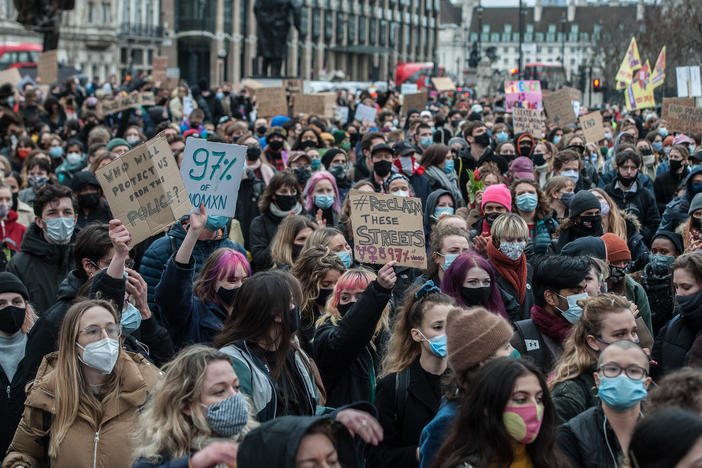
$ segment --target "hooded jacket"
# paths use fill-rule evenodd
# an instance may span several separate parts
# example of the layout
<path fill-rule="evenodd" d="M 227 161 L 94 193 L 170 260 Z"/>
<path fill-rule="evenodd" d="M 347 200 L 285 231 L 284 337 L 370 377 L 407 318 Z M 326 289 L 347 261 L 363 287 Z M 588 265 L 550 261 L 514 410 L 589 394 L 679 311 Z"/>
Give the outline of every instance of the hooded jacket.
<path fill-rule="evenodd" d="M 658 228 L 660 221 L 660 217 L 655 198 L 645 189 L 637 183 L 637 189 L 633 192 L 621 190 L 617 184 L 617 178 L 603 189 L 606 191 L 621 210 L 638 218 L 641 225 L 641 233 L 646 244 L 650 243 L 653 236 Z"/>
<path fill-rule="evenodd" d="M 5 220 L 0 223 L 0 233 L 2 236 L 2 244 L 10 249 L 11 251 L 16 252 L 20 251 L 20 247 L 27 228 L 18 222 L 18 213 L 13 210 L 10 210 Z"/>
<path fill-rule="evenodd" d="M 657 361 L 658 365 L 652 368 L 652 377 L 656 379 L 681 367 L 688 365 L 690 350 L 696 338 L 702 334 L 702 309 L 698 306 L 691 311 L 680 313 L 679 308 L 675 310 L 677 314 L 661 329 L 656 338 L 652 352 L 651 360 Z"/>
<path fill-rule="evenodd" d="M 434 216 L 434 212 L 438 203 L 439 198 L 444 195 L 449 195 L 453 201 L 454 206 L 454 210 L 459 206 L 451 192 L 445 189 L 438 189 L 431 192 L 426 199 L 424 206 L 425 207 L 424 214 L 424 222 L 425 234 L 429 233 L 431 232 L 431 228 L 437 221 Z"/>
<path fill-rule="evenodd" d="M 688 211 L 691 202 L 695 195 L 692 191 L 691 187 L 694 176 L 702 172 L 702 166 L 697 166 L 691 170 L 685 183 L 685 191 L 682 195 L 675 198 L 669 203 L 666 206 L 661 219 L 658 231 L 670 231 L 674 232 L 678 226 L 689 219 Z"/>
<path fill-rule="evenodd" d="M 18 466 L 50 466 L 54 468 L 71 468 L 92 466 L 98 468 L 129 468 L 133 460 L 130 454 L 131 440 L 137 411 L 146 402 L 148 394 L 162 373 L 142 356 L 122 351 L 118 360 L 123 369 L 119 378 L 118 400 L 103 400 L 103 418 L 97 426 L 81 417 L 77 417 L 60 446 L 56 458 L 50 458 L 48 454 L 49 434 L 52 419 L 56 414 L 56 368 L 59 353 L 52 353 L 44 359 L 26 400 L 23 416 L 3 464 L 3 468 L 14 468 Z"/>

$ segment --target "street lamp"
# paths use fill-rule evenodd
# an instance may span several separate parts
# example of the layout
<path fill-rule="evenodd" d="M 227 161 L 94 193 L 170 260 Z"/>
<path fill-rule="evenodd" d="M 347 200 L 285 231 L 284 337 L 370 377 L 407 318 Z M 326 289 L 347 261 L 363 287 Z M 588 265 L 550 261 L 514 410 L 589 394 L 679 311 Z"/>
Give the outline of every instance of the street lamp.
<path fill-rule="evenodd" d="M 561 57 L 561 61 L 564 77 L 566 77 L 565 60 L 565 47 L 566 25 L 567 21 L 565 11 L 563 11 L 561 19 L 562 32 Z"/>
<path fill-rule="evenodd" d="M 478 55 L 480 58 L 481 54 L 481 47 L 482 25 L 482 18 L 484 10 L 484 9 L 480 3 L 479 4 L 477 8 L 478 24 Z"/>
<path fill-rule="evenodd" d="M 519 0 L 519 6 L 518 11 L 519 19 L 518 17 L 519 25 L 518 23 L 519 29 L 519 51 L 518 74 L 518 78 L 521 78 L 522 74 L 523 66 L 522 62 L 523 58 L 523 49 L 522 51 L 523 43 L 523 22 L 522 13 L 523 5 L 522 0 Z"/>

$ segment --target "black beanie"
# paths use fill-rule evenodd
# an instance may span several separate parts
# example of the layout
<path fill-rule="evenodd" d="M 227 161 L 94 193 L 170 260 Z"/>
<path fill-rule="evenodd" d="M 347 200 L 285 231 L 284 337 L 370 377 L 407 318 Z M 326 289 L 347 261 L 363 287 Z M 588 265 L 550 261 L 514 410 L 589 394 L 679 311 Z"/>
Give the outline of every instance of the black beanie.
<path fill-rule="evenodd" d="M 601 205 L 596 196 L 586 190 L 581 190 L 574 195 L 569 207 L 569 218 L 575 218 L 585 211 L 597 208 L 597 209 L 601 209 Z"/>
<path fill-rule="evenodd" d="M 664 237 L 671 241 L 674 245 L 677 251 L 678 255 L 683 255 L 685 248 L 684 250 L 683 240 L 681 234 L 669 231 L 659 231 L 654 234 L 652 241 L 659 237 Z"/>
<path fill-rule="evenodd" d="M 329 148 L 324 154 L 321 158 L 321 161 L 327 170 L 330 168 L 330 165 L 335 156 L 339 154 L 343 154 L 346 156 L 345 151 L 337 148 Z"/>
<path fill-rule="evenodd" d="M 13 274 L 8 272 L 0 272 L 0 293 L 12 292 L 20 294 L 26 300 L 30 299 L 26 288 L 19 278 Z"/>
<path fill-rule="evenodd" d="M 600 237 L 584 236 L 568 243 L 562 248 L 560 254 L 573 257 L 580 256 L 585 256 L 597 258 L 602 260 L 606 260 L 606 248 L 605 243 Z"/>

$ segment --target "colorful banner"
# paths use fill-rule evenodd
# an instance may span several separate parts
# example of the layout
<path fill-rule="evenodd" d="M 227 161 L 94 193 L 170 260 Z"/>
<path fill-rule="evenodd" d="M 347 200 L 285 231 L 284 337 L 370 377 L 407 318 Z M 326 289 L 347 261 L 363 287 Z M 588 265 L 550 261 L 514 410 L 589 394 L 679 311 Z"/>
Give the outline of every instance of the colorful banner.
<path fill-rule="evenodd" d="M 542 99 L 542 94 L 540 81 L 536 80 L 528 81 L 505 81 L 504 85 L 505 95 L 505 107 L 507 112 L 511 112 L 513 107 L 525 108 L 535 110 L 543 110 Z"/>
<path fill-rule="evenodd" d="M 615 77 L 615 81 L 617 82 L 616 89 L 622 89 L 632 82 L 633 78 L 634 72 L 641 67 L 641 61 L 636 41 L 634 37 L 632 37 L 626 54 Z"/>
<path fill-rule="evenodd" d="M 634 81 L 631 85 L 626 88 L 625 95 L 626 105 L 627 109 L 631 111 L 639 109 L 650 108 L 655 107 L 655 101 L 652 86 L 642 87 L 642 83 L 638 81 Z"/>
<path fill-rule="evenodd" d="M 665 72 L 666 50 L 666 46 L 664 45 L 661 50 L 657 59 L 654 70 L 652 71 L 651 78 L 651 87 L 655 89 L 657 87 L 663 84 L 665 79 Z"/>

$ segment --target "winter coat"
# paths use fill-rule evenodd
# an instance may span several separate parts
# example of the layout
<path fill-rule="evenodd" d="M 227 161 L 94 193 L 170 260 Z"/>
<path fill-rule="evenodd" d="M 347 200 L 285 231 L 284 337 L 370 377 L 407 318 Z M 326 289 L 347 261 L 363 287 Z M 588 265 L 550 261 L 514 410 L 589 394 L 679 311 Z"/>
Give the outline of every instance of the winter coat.
<path fill-rule="evenodd" d="M 251 253 L 253 260 L 252 264 L 253 270 L 257 272 L 266 270 L 272 267 L 271 250 L 272 241 L 283 218 L 273 215 L 270 211 L 266 211 L 255 217 L 251 223 L 249 236 L 251 247 Z"/>
<path fill-rule="evenodd" d="M 576 377 L 559 383 L 552 390 L 551 395 L 557 414 L 559 424 L 564 424 L 579 414 L 592 407 L 597 403 L 597 398 L 593 395 L 595 384 L 593 374 L 596 370 L 594 369 L 582 373 Z"/>
<path fill-rule="evenodd" d="M 376 447 L 370 447 L 367 451 L 367 467 L 418 467 L 417 454 L 417 449 L 422 430 L 434 417 L 439 408 L 440 395 L 436 395 L 426 371 L 421 366 L 418 358 L 405 370 L 409 372 L 409 385 L 403 395 L 398 395 L 396 390 L 397 374 L 393 373 L 386 376 L 378 382 L 375 404 L 379 415 L 378 419 L 383 429 L 383 441 Z M 434 375 L 434 380 L 441 377 Z"/>
<path fill-rule="evenodd" d="M 625 275 L 626 287 L 626 296 L 631 302 L 635 303 L 639 310 L 639 315 L 644 321 L 650 333 L 652 333 L 651 311 L 649 305 L 647 294 L 642 286 L 631 278 L 629 275 Z"/>
<path fill-rule="evenodd" d="M 659 231 L 664 230 L 675 232 L 678 226 L 689 219 L 688 211 L 691 202 L 695 194 L 691 189 L 692 180 L 696 174 L 702 173 L 702 166 L 695 166 L 690 172 L 685 183 L 685 192 L 680 196 L 674 198 L 666 206 L 661 218 L 660 224 L 658 228 Z"/>
<path fill-rule="evenodd" d="M 19 253 L 13 256 L 8 266 L 8 271 L 14 274 L 20 279 L 27 289 L 33 306 L 38 315 L 41 316 L 55 303 L 60 283 L 68 273 L 73 265 L 73 243 L 63 245 L 51 244 L 45 239 L 41 228 L 33 223 L 26 232 Z"/>
<path fill-rule="evenodd" d="M 686 179 L 690 171 L 686 166 L 680 174 L 672 173 L 669 169 L 655 179 L 654 184 L 654 191 L 658 209 L 660 213 L 663 213 L 667 204 L 677 195 L 678 191 Z"/>
<path fill-rule="evenodd" d="M 672 275 L 669 273 L 663 276 L 656 275 L 651 270 L 650 265 L 646 264 L 643 270 L 632 274 L 630 274 L 631 278 L 642 286 L 648 298 L 651 314 L 652 330 L 652 336 L 657 336 L 659 332 L 674 316 L 674 310 L 672 282 Z"/>
<path fill-rule="evenodd" d="M 691 348 L 696 338 L 702 335 L 702 309 L 698 309 L 684 318 L 678 313 L 661 329 L 656 338 L 652 352 L 651 359 L 659 364 L 652 368 L 652 377 L 656 379 L 663 376 L 668 373 L 688 365 Z"/>
<path fill-rule="evenodd" d="M 58 449 L 57 457 L 53 458 L 48 457 L 48 448 L 52 418 L 56 416 L 56 368 L 58 353 L 52 353 L 44 359 L 26 400 L 23 416 L 3 464 L 3 468 L 13 468 L 19 466 L 66 468 L 87 467 L 118 468 L 131 466 L 132 458 L 130 454 L 131 436 L 135 428 L 137 411 L 144 405 L 151 389 L 156 383 L 162 373 L 142 356 L 122 351 L 119 358 L 122 371 L 119 380 L 120 386 L 117 400 L 103 400 L 103 418 L 97 426 L 80 417 L 76 418 Z"/>
<path fill-rule="evenodd" d="M 0 388 L 5 390 L 0 392 L 0 419 L 3 423 L 0 429 L 0 458 L 4 455 L 11 442 L 22 415 L 26 395 L 25 388 L 27 367 L 23 356 L 18 363 L 16 370 L 11 381 L 2 366 L 0 366 Z"/>
<path fill-rule="evenodd" d="M 258 207 L 258 203 L 261 198 L 266 186 L 263 180 L 257 178 L 247 171 L 248 177 L 241 180 L 236 207 L 235 218 L 239 221 L 242 228 L 244 239 L 244 246 L 247 251 L 251 251 L 250 226 L 254 218 L 260 215 L 260 211 Z M 262 164 L 262 168 L 267 166 Z"/>
<path fill-rule="evenodd" d="M 18 214 L 11 209 L 5 220 L 0 223 L 0 234 L 2 237 L 2 241 L 3 247 L 7 247 L 14 252 L 19 252 L 22 241 L 27 228 L 18 222 Z"/>
<path fill-rule="evenodd" d="M 162 317 L 173 341 L 179 349 L 192 344 L 211 344 L 216 336 L 221 330 L 228 313 L 215 302 L 206 302 L 194 296 L 193 290 L 194 272 L 194 259 L 191 257 L 189 264 L 183 264 L 176 262 L 173 255 L 167 262 L 160 281 L 156 287 L 155 298 L 159 308 L 162 312 Z"/>
<path fill-rule="evenodd" d="M 419 468 L 427 468 L 431 467 L 441 447 L 447 438 L 454 419 L 458 411 L 458 403 L 455 401 L 448 401 L 442 399 L 439 410 L 432 420 L 425 426 L 420 435 L 419 450 Z"/>
<path fill-rule="evenodd" d="M 313 356 L 321 374 L 328 397 L 327 406 L 336 408 L 355 401 L 362 400 L 373 402 L 375 396 L 376 374 L 380 363 L 381 349 L 387 334 L 382 332 L 373 340 L 376 327 L 390 298 L 391 291 L 384 288 L 374 280 L 367 287 L 358 300 L 343 317 L 334 324 L 329 320 L 316 328 L 313 343 Z"/>
<path fill-rule="evenodd" d="M 641 229 L 638 219 L 627 213 L 622 212 L 625 221 L 627 232 L 627 246 L 630 250 L 633 265 L 642 265 L 648 262 L 649 256 L 649 250 L 640 231 Z"/>
<path fill-rule="evenodd" d="M 106 201 L 100 198 L 99 204 L 95 209 L 91 211 L 86 215 L 82 209 L 78 209 L 78 219 L 76 225 L 76 229 L 79 230 L 92 223 L 109 224 L 109 222 L 113 217 L 112 213 Z"/>
<path fill-rule="evenodd" d="M 622 451 L 617 437 L 607 420 L 600 404 L 585 411 L 558 428 L 557 437 L 557 445 L 565 456 L 570 460 L 572 468 L 612 468 L 620 466 Z"/>
<path fill-rule="evenodd" d="M 530 315 L 531 308 L 534 304 L 534 298 L 531 284 L 533 272 L 531 265 L 527 263 L 527 268 L 526 289 L 524 301 L 520 302 L 517 292 L 513 285 L 495 269 L 495 275 L 497 283 L 505 308 L 505 310 L 511 322 L 527 319 Z"/>
<path fill-rule="evenodd" d="M 660 217 L 655 198 L 646 190 L 639 185 L 635 192 L 626 192 L 615 186 L 617 182 L 616 180 L 605 187 L 605 190 L 621 210 L 636 217 L 639 221 L 641 225 L 641 233 L 646 244 L 650 244 L 653 236 L 657 230 L 660 222 Z"/>
<path fill-rule="evenodd" d="M 618 177 L 618 172 L 613 169 L 603 173 L 599 178 L 596 186 L 604 190 L 606 186 L 615 183 Z M 648 176 L 639 172 L 636 177 L 636 181 L 639 187 L 645 189 L 650 192 L 651 196 L 655 197 L 653 182 Z"/>

